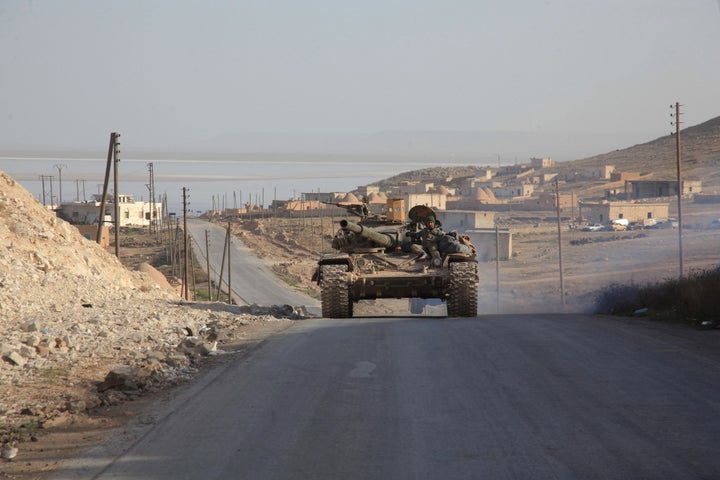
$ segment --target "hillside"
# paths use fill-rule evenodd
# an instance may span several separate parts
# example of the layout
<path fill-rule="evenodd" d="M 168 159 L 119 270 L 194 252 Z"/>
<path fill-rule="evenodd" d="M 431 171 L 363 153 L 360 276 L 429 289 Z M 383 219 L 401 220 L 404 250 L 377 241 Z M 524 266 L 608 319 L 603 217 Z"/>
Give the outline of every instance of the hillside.
<path fill-rule="evenodd" d="M 575 161 L 565 162 L 559 165 L 560 169 L 601 165 L 614 165 L 619 171 L 638 172 L 654 172 L 653 178 L 662 179 L 675 179 L 677 167 L 676 156 L 676 135 L 668 135 L 646 143 Z M 720 116 L 700 124 L 680 131 L 681 153 L 683 178 L 702 180 L 704 189 L 720 188 Z"/>
<path fill-rule="evenodd" d="M 676 156 L 676 136 L 670 134 L 648 142 L 581 159 L 559 163 L 549 171 L 565 172 L 577 168 L 604 165 L 614 165 L 618 171 L 630 172 L 653 173 L 652 179 L 675 180 L 677 167 Z M 700 124 L 681 130 L 681 153 L 683 178 L 691 180 L 702 180 L 704 192 L 720 191 L 720 116 Z M 375 183 L 375 185 L 387 186 L 403 181 L 435 180 L 451 177 L 455 178 L 473 175 L 488 165 L 470 165 L 466 167 L 434 167 L 406 172 Z"/>

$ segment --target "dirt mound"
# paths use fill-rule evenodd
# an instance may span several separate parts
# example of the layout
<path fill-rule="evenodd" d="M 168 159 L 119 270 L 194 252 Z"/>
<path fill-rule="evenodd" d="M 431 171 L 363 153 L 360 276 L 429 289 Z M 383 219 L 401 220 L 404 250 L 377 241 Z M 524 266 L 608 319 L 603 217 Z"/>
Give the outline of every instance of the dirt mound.
<path fill-rule="evenodd" d="M 125 298 L 136 290 L 152 288 L 145 277 L 138 273 L 128 271 L 117 258 L 107 252 L 96 243 L 85 239 L 75 227 L 57 218 L 52 211 L 45 208 L 26 190 L 5 173 L 0 171 L 0 313 L 7 319 L 32 311 L 41 312 L 67 305 L 95 303 L 106 300 L 110 297 Z"/>
<path fill-rule="evenodd" d="M 206 358 L 221 353 L 223 348 L 240 348 L 251 339 L 288 326 L 290 321 L 262 308 L 249 314 L 235 307 L 217 303 L 186 303 L 174 292 L 153 279 L 157 270 L 146 268 L 151 274 L 128 270 L 115 256 L 83 237 L 75 227 L 58 218 L 8 175 L 0 171 L 0 386 L 0 445 L 20 444 L 41 436 L 43 431 L 59 423 L 73 423 L 68 417 L 83 416 L 99 407 L 117 405 L 144 393 L 160 389 L 191 377 Z M 130 372 L 137 378 L 117 377 Z M 21 447 L 19 461 L 27 447 Z"/>
<path fill-rule="evenodd" d="M 168 281 L 165 275 L 146 262 L 138 264 L 137 269 L 138 271 L 146 274 L 156 283 L 161 287 L 165 289 L 177 293 L 175 294 L 181 295 L 181 289 L 172 286 Z"/>

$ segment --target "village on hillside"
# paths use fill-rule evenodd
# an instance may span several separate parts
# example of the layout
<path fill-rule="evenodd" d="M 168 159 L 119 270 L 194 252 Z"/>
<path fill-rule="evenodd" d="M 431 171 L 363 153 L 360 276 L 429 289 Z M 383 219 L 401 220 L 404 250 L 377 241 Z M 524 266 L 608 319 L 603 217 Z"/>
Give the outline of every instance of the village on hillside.
<path fill-rule="evenodd" d="M 439 168 L 429 169 L 422 180 L 405 180 L 395 183 L 379 182 L 373 185 L 361 186 L 354 192 L 304 192 L 299 200 L 275 201 L 265 210 L 262 206 L 248 205 L 243 208 L 215 211 L 208 214 L 225 217 L 241 217 L 249 215 L 284 216 L 340 216 L 348 210 L 367 208 L 370 213 L 384 215 L 397 204 L 406 213 L 415 206 L 424 205 L 433 208 L 444 226 L 460 230 L 494 228 L 496 213 L 549 212 L 560 212 L 563 220 L 572 226 L 581 227 L 588 224 L 601 224 L 607 228 L 622 229 L 632 226 L 637 228 L 655 225 L 670 220 L 670 203 L 677 201 L 678 180 L 657 178 L 653 173 L 629 172 L 618 171 L 613 165 L 572 169 L 572 174 L 558 170 L 556 162 L 549 158 L 531 158 L 529 163 L 495 168 L 477 168 L 475 176 L 437 176 Z M 704 194 L 701 180 L 682 180 L 682 196 L 689 201 L 720 204 L 720 195 Z M 613 220 L 624 220 L 614 225 Z"/>

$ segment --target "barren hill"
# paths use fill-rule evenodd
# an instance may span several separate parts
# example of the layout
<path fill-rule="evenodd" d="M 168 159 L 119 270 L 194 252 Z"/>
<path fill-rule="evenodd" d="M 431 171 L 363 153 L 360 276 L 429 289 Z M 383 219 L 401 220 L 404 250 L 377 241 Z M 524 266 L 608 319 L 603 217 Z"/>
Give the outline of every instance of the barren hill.
<path fill-rule="evenodd" d="M 619 171 L 654 172 L 653 178 L 662 179 L 675 179 L 677 167 L 676 135 L 667 135 L 646 143 L 571 162 L 564 162 L 558 166 L 562 169 L 581 166 L 614 165 Z M 702 180 L 704 189 L 720 187 L 720 116 L 697 125 L 680 131 L 682 170 L 683 178 Z"/>
<path fill-rule="evenodd" d="M 156 290 L 155 295 L 166 300 L 170 298 L 170 294 L 161 290 L 141 274 L 127 270 L 116 257 L 108 253 L 96 243 L 82 237 L 76 228 L 57 218 L 53 212 L 45 208 L 26 190 L 5 173 L 0 172 L 0 311 L 5 319 L 15 319 L 32 314 L 43 316 L 49 311 L 56 311 L 70 306 L 89 305 L 130 298 L 140 291 L 147 292 Z"/>
<path fill-rule="evenodd" d="M 676 156 L 676 135 L 669 134 L 648 142 L 582 159 L 558 163 L 552 170 L 561 172 L 580 167 L 607 165 L 614 165 L 618 171 L 630 172 L 653 173 L 653 179 L 675 179 L 677 167 Z M 683 129 L 680 136 L 683 178 L 691 180 L 702 180 L 704 191 L 720 190 L 720 116 L 700 124 Z M 462 167 L 434 167 L 402 173 L 376 183 L 380 185 L 390 185 L 401 181 L 434 180 L 450 177 L 454 178 L 476 174 L 484 165 Z"/>

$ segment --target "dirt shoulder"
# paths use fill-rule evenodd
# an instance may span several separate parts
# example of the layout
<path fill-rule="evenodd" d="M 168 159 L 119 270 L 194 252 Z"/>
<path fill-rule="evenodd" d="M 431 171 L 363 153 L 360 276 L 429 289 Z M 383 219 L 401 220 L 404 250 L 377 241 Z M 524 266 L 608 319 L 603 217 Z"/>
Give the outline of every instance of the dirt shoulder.
<path fill-rule="evenodd" d="M 223 346 L 221 353 L 206 358 L 198 364 L 194 372 L 186 377 L 171 384 L 159 385 L 151 389 L 133 392 L 119 397 L 111 404 L 96 407 L 84 412 L 65 413 L 35 424 L 31 419 L 14 432 L 13 437 L 17 439 L 18 455 L 13 461 L 3 460 L 0 464 L 0 478 L 9 478 L 19 480 L 33 480 L 46 478 L 70 459 L 77 457 L 83 451 L 111 435 L 122 437 L 128 433 L 126 426 L 131 422 L 135 421 L 159 403 L 171 399 L 175 390 L 182 388 L 212 369 L 237 359 L 237 354 L 247 354 L 269 337 L 290 327 L 294 321 L 285 319 L 256 325 L 244 330 L 241 339 Z"/>

